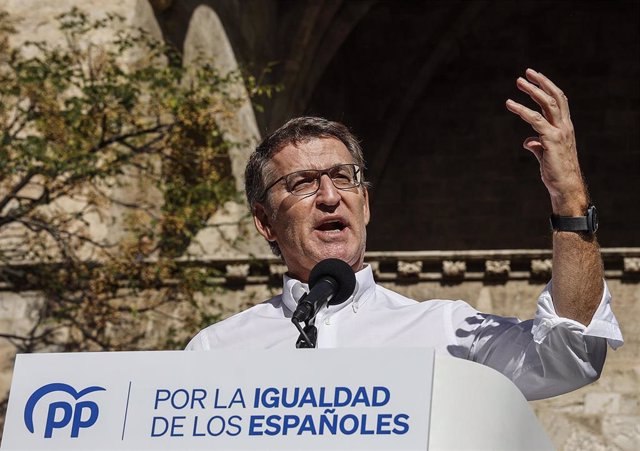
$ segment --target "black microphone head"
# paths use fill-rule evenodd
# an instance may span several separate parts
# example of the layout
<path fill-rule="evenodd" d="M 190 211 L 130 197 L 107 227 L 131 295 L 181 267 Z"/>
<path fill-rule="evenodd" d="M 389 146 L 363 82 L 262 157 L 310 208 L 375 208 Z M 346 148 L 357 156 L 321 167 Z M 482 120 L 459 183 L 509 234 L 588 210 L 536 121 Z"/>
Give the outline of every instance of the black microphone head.
<path fill-rule="evenodd" d="M 353 293 L 355 289 L 356 281 L 355 275 L 353 270 L 347 263 L 339 259 L 331 258 L 320 261 L 311 271 L 309 279 L 309 284 L 310 288 L 314 287 L 318 281 L 328 276 L 334 279 L 338 285 L 338 289 L 336 293 L 329 302 L 330 305 L 334 305 L 339 304 L 347 300 Z"/>

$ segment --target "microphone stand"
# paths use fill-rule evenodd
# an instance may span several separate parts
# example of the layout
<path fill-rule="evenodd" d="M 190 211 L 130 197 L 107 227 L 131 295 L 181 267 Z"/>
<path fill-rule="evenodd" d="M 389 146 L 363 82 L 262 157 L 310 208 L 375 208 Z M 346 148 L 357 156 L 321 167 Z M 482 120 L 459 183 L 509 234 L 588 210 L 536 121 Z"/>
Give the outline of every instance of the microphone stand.
<path fill-rule="evenodd" d="M 305 323 L 304 329 L 301 325 L 299 320 L 294 317 L 292 320 L 293 323 L 300 333 L 300 334 L 296 342 L 296 348 L 300 349 L 311 348 L 315 348 L 317 341 L 317 329 L 314 324 L 315 318 L 315 312 L 312 311 L 309 319 L 304 319 Z M 306 294 L 300 299 L 299 303 L 306 298 L 307 294 Z"/>
<path fill-rule="evenodd" d="M 309 348 L 315 348 L 317 341 L 317 327 L 313 324 L 308 324 L 302 329 L 299 328 L 300 334 L 296 342 L 296 348 L 300 349 Z"/>

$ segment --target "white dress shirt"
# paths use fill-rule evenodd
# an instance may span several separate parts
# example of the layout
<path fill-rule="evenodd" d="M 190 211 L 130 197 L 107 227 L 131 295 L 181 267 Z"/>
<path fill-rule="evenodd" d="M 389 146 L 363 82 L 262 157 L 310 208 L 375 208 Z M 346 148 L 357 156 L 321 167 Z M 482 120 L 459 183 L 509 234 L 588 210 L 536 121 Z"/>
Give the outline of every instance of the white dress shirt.
<path fill-rule="evenodd" d="M 343 304 L 326 306 L 317 313 L 315 324 L 318 329 L 317 348 L 349 347 L 433 347 L 438 353 L 467 359 L 490 366 L 510 378 L 530 400 L 550 397 L 576 389 L 599 378 L 606 355 L 607 343 L 615 349 L 623 343 L 620 329 L 610 306 L 611 297 L 606 286 L 599 306 L 590 324 L 586 327 L 578 322 L 556 316 L 551 297 L 551 282 L 538 298 L 538 308 L 534 319 L 526 321 L 480 313 L 464 301 L 436 300 L 417 302 L 376 284 L 371 269 L 369 265 L 356 274 L 356 291 Z M 290 319 L 299 299 L 308 289 L 307 285 L 285 275 L 283 293 L 200 331 L 187 346 L 187 350 L 294 348 L 299 334 Z"/>

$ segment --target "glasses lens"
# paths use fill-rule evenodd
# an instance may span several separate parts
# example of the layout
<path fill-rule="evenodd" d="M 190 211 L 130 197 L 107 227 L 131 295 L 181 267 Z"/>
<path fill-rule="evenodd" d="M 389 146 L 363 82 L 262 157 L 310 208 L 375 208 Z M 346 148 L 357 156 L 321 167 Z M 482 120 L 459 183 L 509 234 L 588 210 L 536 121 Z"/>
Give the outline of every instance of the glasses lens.
<path fill-rule="evenodd" d="M 312 194 L 316 191 L 318 186 L 317 181 L 321 171 L 313 170 L 305 170 L 303 171 L 299 171 L 288 175 L 285 179 L 288 191 L 296 195 Z"/>
<path fill-rule="evenodd" d="M 341 189 L 347 189 L 359 186 L 360 182 L 360 170 L 358 166 L 353 164 L 343 164 L 324 170 L 305 170 L 292 173 L 288 175 L 284 178 L 288 191 L 295 195 L 305 195 L 314 194 L 318 189 L 320 185 L 320 179 L 323 174 L 327 174 L 336 188 Z"/>
<path fill-rule="evenodd" d="M 340 165 L 330 169 L 328 172 L 333 183 L 336 188 L 341 189 L 345 189 L 352 188 L 358 185 L 357 175 L 359 171 L 358 171 L 356 165 L 347 164 L 343 165 Z"/>

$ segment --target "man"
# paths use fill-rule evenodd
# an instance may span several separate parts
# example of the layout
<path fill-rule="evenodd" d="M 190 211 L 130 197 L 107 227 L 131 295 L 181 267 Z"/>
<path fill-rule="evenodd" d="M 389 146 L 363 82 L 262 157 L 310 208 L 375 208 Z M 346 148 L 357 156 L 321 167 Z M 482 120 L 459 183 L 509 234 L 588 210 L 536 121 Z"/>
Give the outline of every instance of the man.
<path fill-rule="evenodd" d="M 320 261 L 329 257 L 346 261 L 356 273 L 356 289 L 353 296 L 342 304 L 323 307 L 317 314 L 318 347 L 373 347 L 426 346 L 435 348 L 438 353 L 469 359 L 495 368 L 514 381 L 529 400 L 549 397 L 575 389 L 599 378 L 606 354 L 607 340 L 614 348 L 622 344 L 621 333 L 609 305 L 610 296 L 603 281 L 603 269 L 594 231 L 553 231 L 553 280 L 539 297 L 535 320 L 523 321 L 480 313 L 462 301 L 432 300 L 418 303 L 375 284 L 371 268 L 364 264 L 366 228 L 370 218 L 367 187 L 362 174 L 364 160 L 358 142 L 343 125 L 317 118 L 300 118 L 290 121 L 263 141 L 252 155 L 246 169 L 246 192 L 257 229 L 288 267 L 282 294 L 201 331 L 188 345 L 188 349 L 237 348 L 292 348 L 299 334 L 289 321 L 298 301 L 306 290 L 310 271 Z M 542 114 L 508 99 L 506 107 L 532 126 L 539 136 L 525 139 L 524 147 L 534 153 L 539 162 L 542 179 L 550 194 L 553 214 L 559 217 L 583 217 L 589 208 L 589 199 L 579 166 L 567 98 L 551 81 L 538 72 L 528 69 L 525 78 L 518 78 L 517 87 L 529 95 L 541 108 Z M 585 219 L 556 218 L 556 228 L 567 229 Z"/>

